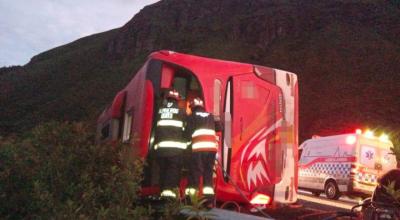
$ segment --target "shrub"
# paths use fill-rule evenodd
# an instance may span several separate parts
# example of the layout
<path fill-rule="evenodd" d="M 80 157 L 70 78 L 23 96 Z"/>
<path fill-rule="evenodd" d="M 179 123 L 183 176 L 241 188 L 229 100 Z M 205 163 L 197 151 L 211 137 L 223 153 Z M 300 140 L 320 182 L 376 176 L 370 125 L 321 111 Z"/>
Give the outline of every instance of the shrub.
<path fill-rule="evenodd" d="M 37 127 L 20 139 L 13 138 L 5 139 L 0 139 L 0 218 L 18 219 L 22 218 L 37 219 L 46 219 L 50 218 L 61 219 L 138 219 L 148 214 L 143 207 L 136 207 L 137 192 L 140 186 L 142 167 L 142 161 L 132 159 L 128 146 L 120 144 L 111 145 L 107 144 L 95 145 L 94 140 L 94 135 L 85 123 L 65 123 L 51 122 Z"/>
<path fill-rule="evenodd" d="M 391 149 L 392 153 L 395 155 L 397 162 L 397 167 L 400 168 L 400 132 L 395 132 L 397 133 L 394 133 L 392 138 L 393 146 Z"/>

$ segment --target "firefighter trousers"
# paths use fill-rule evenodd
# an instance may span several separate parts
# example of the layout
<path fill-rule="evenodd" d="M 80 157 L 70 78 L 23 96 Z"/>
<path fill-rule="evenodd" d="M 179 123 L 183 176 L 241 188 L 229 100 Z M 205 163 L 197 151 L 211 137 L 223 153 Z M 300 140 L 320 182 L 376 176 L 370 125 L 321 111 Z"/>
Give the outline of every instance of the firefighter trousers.
<path fill-rule="evenodd" d="M 160 184 L 161 190 L 178 188 L 179 186 L 181 176 L 182 162 L 183 160 L 181 155 L 176 155 L 178 156 L 166 156 L 158 157 L 158 161 L 160 169 L 159 171 L 160 173 Z"/>
<path fill-rule="evenodd" d="M 213 179 L 212 181 L 213 173 L 213 169 L 215 162 L 215 157 L 216 153 L 214 152 L 193 152 L 191 158 L 191 160 L 189 164 L 189 174 L 188 179 L 189 181 L 188 186 L 192 188 L 199 188 L 200 178 L 203 177 L 203 187 L 206 186 L 213 187 Z"/>

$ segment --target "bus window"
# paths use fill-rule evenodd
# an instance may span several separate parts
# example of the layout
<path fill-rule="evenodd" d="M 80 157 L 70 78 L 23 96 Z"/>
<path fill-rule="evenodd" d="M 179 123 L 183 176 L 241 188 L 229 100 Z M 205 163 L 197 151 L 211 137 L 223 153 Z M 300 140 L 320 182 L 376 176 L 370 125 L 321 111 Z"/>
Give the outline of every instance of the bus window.
<path fill-rule="evenodd" d="M 101 130 L 101 140 L 106 140 L 110 135 L 110 123 L 108 122 L 109 123 L 105 123 L 107 124 L 103 126 Z"/>
<path fill-rule="evenodd" d="M 133 110 L 129 110 L 131 111 L 125 112 L 124 117 L 123 133 L 122 137 L 122 141 L 125 142 L 129 142 L 130 138 L 132 124 L 132 120 Z"/>
<path fill-rule="evenodd" d="M 224 126 L 223 137 L 223 143 L 222 141 L 223 148 L 221 152 L 222 154 L 222 162 L 223 168 L 229 176 L 230 173 L 230 169 L 232 145 L 232 140 L 231 142 L 232 137 L 231 133 L 232 125 L 232 99 L 231 95 L 232 87 L 232 79 L 233 78 L 229 79 L 226 88 L 225 98 L 224 109 L 224 123 L 223 128 Z M 228 182 L 228 176 L 224 174 L 224 178 L 225 182 Z"/>
<path fill-rule="evenodd" d="M 213 113 L 216 121 L 220 121 L 220 112 L 221 98 L 221 94 L 222 84 L 220 80 L 219 79 L 215 79 L 214 82 L 214 92 L 213 101 L 214 99 L 213 108 Z"/>
<path fill-rule="evenodd" d="M 200 92 L 201 90 L 200 85 L 197 79 L 192 75 L 190 82 L 189 89 L 192 91 L 198 91 Z"/>
<path fill-rule="evenodd" d="M 182 99 L 186 99 L 187 87 L 187 79 L 183 77 L 175 77 L 173 83 L 173 88 L 178 91 Z"/>
<path fill-rule="evenodd" d="M 190 101 L 196 97 L 198 97 L 203 98 L 202 91 L 200 85 L 200 84 L 195 76 L 189 71 L 182 69 L 177 69 L 174 77 L 172 85 L 175 90 L 177 90 L 181 97 L 181 99 L 178 104 L 181 108 L 185 108 L 187 115 L 191 113 L 189 106 Z"/>

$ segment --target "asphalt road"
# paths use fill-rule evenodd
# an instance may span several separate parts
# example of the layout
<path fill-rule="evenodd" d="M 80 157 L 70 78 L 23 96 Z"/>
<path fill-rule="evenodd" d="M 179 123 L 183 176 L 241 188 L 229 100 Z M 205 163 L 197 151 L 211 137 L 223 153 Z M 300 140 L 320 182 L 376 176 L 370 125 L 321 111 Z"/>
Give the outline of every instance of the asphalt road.
<path fill-rule="evenodd" d="M 350 211 L 352 207 L 358 204 L 358 201 L 347 197 L 341 197 L 340 200 L 330 200 L 326 198 L 324 194 L 322 194 L 318 197 L 314 196 L 310 193 L 305 191 L 299 191 L 297 204 L 286 207 L 281 209 L 273 210 L 266 210 L 266 212 L 273 218 L 277 220 L 317 220 L 322 219 L 326 217 L 334 215 L 338 211 L 342 212 L 346 212 Z M 262 216 L 258 212 L 254 215 Z"/>
<path fill-rule="evenodd" d="M 299 191 L 298 200 L 297 205 L 294 205 L 280 209 L 276 210 L 265 210 L 266 213 L 271 216 L 271 218 L 278 220 L 319 220 L 332 215 L 334 213 L 339 211 L 343 212 L 350 211 L 353 206 L 358 204 L 359 201 L 345 197 L 341 197 L 340 200 L 329 200 L 322 194 L 318 197 L 315 196 L 305 191 Z M 229 220 L 244 219 L 250 220 L 269 219 L 264 217 L 261 213 L 241 213 L 231 212 L 224 210 L 218 209 L 214 209 L 211 211 L 213 215 L 212 219 L 225 220 Z"/>
<path fill-rule="evenodd" d="M 343 196 L 338 200 L 331 200 L 326 198 L 324 194 L 321 194 L 319 197 L 315 196 L 308 192 L 304 191 L 299 191 L 298 198 L 298 202 L 299 206 L 301 206 L 300 210 L 302 209 L 304 213 L 299 214 L 295 219 L 304 220 L 313 219 L 311 220 L 322 219 L 325 217 L 332 216 L 336 214 L 336 212 L 349 212 L 353 206 L 357 205 L 361 199 L 357 200 L 358 199 L 353 199 Z M 281 219 L 278 215 L 276 219 Z M 286 220 L 288 218 L 281 218 Z"/>
<path fill-rule="evenodd" d="M 324 194 L 322 194 L 318 197 L 315 196 L 308 192 L 304 191 L 299 191 L 298 199 L 300 204 L 302 204 L 305 208 L 309 208 L 326 211 L 350 211 L 352 207 L 358 204 L 359 204 L 359 200 L 353 199 L 343 196 L 338 200 L 331 200 L 326 198 Z"/>

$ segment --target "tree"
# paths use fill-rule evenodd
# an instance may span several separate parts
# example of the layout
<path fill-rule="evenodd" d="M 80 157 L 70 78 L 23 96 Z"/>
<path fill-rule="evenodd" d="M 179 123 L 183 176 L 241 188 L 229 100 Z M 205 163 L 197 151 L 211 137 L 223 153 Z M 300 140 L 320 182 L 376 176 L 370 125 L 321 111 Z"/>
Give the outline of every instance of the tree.
<path fill-rule="evenodd" d="M 392 146 L 391 150 L 396 157 L 397 163 L 397 167 L 400 168 L 400 134 L 399 132 L 397 133 L 392 137 L 393 147 Z"/>

